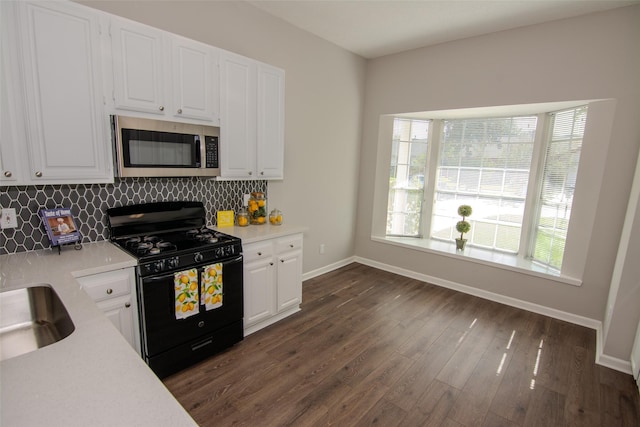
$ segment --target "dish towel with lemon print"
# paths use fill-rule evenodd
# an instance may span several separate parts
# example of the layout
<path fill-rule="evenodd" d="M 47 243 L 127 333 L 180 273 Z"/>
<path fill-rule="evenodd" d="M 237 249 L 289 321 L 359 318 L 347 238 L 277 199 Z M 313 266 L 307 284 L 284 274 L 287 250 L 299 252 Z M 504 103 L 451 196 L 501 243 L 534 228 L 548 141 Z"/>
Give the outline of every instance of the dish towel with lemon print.
<path fill-rule="evenodd" d="M 211 265 L 205 266 L 202 273 L 200 296 L 200 303 L 206 307 L 204 308 L 208 311 L 222 306 L 223 292 L 222 263 L 217 263 Z"/>
<path fill-rule="evenodd" d="M 198 293 L 198 274 L 197 269 L 193 268 L 193 269 L 182 271 L 174 274 L 175 306 L 175 315 L 176 319 L 185 319 L 193 315 L 198 314 L 199 310 Z"/>

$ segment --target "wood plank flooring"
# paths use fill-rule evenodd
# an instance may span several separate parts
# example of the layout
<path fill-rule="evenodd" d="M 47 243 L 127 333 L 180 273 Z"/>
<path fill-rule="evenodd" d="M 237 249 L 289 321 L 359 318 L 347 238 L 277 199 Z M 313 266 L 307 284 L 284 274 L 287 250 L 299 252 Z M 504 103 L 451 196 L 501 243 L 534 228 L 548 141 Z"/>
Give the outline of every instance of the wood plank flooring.
<path fill-rule="evenodd" d="M 304 282 L 302 312 L 249 336 L 227 351 L 165 379 L 164 384 L 201 426 L 491 426 L 640 426 L 640 396 L 632 376 L 594 364 L 596 331 L 354 263 L 340 269 Z"/>

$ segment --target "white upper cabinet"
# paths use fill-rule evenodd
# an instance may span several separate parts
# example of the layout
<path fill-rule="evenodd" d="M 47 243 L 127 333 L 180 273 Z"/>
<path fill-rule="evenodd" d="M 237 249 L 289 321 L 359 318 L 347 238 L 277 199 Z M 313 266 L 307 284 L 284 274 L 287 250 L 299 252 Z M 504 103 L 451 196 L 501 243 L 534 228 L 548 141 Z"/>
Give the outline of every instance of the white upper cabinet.
<path fill-rule="evenodd" d="M 100 14 L 86 7 L 66 2 L 14 2 L 2 6 L 2 36 L 15 40 L 17 47 L 3 67 L 4 88 L 11 88 L 12 127 L 11 131 L 2 130 L 3 145 L 8 144 L 13 147 L 13 159 L 4 159 L 6 149 L 2 150 L 4 175 L 11 171 L 6 163 L 15 162 L 17 184 L 93 183 L 113 182 L 111 149 L 108 143 L 108 123 L 103 104 L 103 93 Z M 18 26 L 5 25 L 10 20 L 17 20 Z"/>
<path fill-rule="evenodd" d="M 22 170 L 17 153 L 18 145 L 14 146 L 14 141 L 18 141 L 16 134 L 18 121 L 17 120 L 17 113 L 20 109 L 17 104 L 17 100 L 9 89 L 8 81 L 15 81 L 10 71 L 9 65 L 13 56 L 9 54 L 16 45 L 15 39 L 10 37 L 13 33 L 6 30 L 14 23 L 7 20 L 9 10 L 3 10 L 0 14 L 2 18 L 1 26 L 2 30 L 2 36 L 0 39 L 0 71 L 2 78 L 0 78 L 0 185 L 16 185 L 21 178 Z M 0 3 L 1 9 L 4 3 Z"/>
<path fill-rule="evenodd" d="M 120 18 L 112 18 L 110 28 L 113 69 L 113 105 L 115 110 L 128 110 L 155 116 L 162 116 L 170 121 L 183 119 L 209 122 L 217 126 L 219 122 L 219 87 L 218 52 L 216 48 L 135 22 Z"/>
<path fill-rule="evenodd" d="M 284 71 L 233 53 L 223 51 L 220 58 L 221 68 L 221 175 L 225 178 L 252 179 L 283 179 L 284 129 Z"/>
<path fill-rule="evenodd" d="M 218 65 L 219 55 L 218 50 L 210 46 L 177 36 L 171 36 L 172 48 L 172 61 L 173 71 L 172 75 L 174 107 L 173 114 L 177 117 L 183 117 L 213 121 L 218 125 L 219 119 L 220 95 L 219 90 L 219 69 Z"/>
<path fill-rule="evenodd" d="M 256 63 L 248 58 L 228 52 L 221 52 L 221 127 L 220 131 L 221 145 L 221 176 L 229 178 L 240 178 L 244 179 L 255 178 L 256 162 L 256 124 L 257 70 Z"/>
<path fill-rule="evenodd" d="M 154 28 L 121 19 L 111 19 L 110 29 L 113 67 L 114 101 L 115 109 L 129 110 L 164 115 L 166 106 L 165 90 L 163 32 Z"/>
<path fill-rule="evenodd" d="M 258 70 L 257 129 L 257 171 L 259 179 L 283 179 L 284 131 L 284 71 L 264 64 L 258 64 Z"/>

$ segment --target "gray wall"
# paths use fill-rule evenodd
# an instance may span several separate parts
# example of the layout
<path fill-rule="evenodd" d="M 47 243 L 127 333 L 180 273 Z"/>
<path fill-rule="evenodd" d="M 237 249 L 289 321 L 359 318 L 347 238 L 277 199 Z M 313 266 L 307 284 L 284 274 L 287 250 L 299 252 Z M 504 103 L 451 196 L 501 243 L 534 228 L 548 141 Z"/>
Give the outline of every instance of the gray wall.
<path fill-rule="evenodd" d="M 360 163 L 359 219 L 356 237 L 356 252 L 358 256 L 588 318 L 602 321 L 640 142 L 640 49 L 640 5 L 506 31 L 415 50 L 370 61 L 367 68 L 366 103 L 364 112 L 363 141 Z M 579 167 L 587 177 L 590 169 L 605 171 L 600 187 L 586 189 L 591 202 L 597 204 L 581 288 L 434 254 L 385 245 L 371 240 L 372 217 L 369 212 L 373 203 L 379 119 L 381 114 L 474 107 L 606 98 L 616 98 L 616 106 L 608 152 Z M 627 361 L 629 355 L 623 347 L 607 349 L 610 355 Z"/>
<path fill-rule="evenodd" d="M 305 235 L 303 272 L 308 272 L 352 256 L 354 252 L 354 224 L 356 211 L 362 106 L 364 95 L 365 60 L 267 14 L 243 2 L 227 1 L 82 1 L 85 5 L 178 34 L 282 68 L 286 72 L 285 127 L 285 165 L 283 181 L 268 182 L 269 206 L 283 211 L 285 222 L 310 227 Z M 320 243 L 325 243 L 325 254 L 319 255 Z"/>

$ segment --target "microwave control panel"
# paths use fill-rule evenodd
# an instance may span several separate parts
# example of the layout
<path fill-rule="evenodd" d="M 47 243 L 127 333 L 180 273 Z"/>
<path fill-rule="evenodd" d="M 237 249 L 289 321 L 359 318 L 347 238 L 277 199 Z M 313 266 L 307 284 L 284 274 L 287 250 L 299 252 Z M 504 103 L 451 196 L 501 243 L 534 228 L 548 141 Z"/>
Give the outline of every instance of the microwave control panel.
<path fill-rule="evenodd" d="M 217 136 L 205 136 L 205 168 L 219 168 L 219 144 Z"/>

